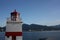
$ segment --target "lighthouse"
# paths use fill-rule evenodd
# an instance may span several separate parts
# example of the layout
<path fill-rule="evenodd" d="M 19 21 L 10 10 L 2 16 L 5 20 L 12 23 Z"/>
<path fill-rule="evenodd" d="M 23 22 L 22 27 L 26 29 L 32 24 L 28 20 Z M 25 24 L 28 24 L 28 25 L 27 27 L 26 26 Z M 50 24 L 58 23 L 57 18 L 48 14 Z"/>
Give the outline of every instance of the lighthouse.
<path fill-rule="evenodd" d="M 20 13 L 18 13 L 15 9 L 12 13 L 11 11 L 10 17 L 7 19 L 6 26 L 5 39 L 6 40 L 22 40 L 22 22 L 20 17 Z"/>

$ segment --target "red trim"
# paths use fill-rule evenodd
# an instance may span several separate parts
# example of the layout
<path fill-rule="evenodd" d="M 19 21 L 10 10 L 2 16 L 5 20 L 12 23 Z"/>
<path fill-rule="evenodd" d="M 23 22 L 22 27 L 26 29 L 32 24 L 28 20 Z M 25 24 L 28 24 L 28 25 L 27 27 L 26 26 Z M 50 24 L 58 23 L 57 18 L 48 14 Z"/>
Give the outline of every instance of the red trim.
<path fill-rule="evenodd" d="M 6 34 L 4 35 L 9 36 L 22 36 L 22 32 L 6 32 Z"/>

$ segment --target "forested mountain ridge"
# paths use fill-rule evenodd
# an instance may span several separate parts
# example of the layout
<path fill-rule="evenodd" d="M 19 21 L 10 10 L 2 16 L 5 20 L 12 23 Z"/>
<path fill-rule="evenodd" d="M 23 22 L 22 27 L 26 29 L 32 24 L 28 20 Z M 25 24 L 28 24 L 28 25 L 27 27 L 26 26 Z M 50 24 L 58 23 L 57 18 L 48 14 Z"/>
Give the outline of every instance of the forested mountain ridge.
<path fill-rule="evenodd" d="M 60 25 L 50 26 L 43 25 L 33 24 L 28 25 L 30 24 L 23 24 L 22 26 L 22 30 L 25 31 L 51 31 L 56 30 L 60 30 Z M 2 27 L 0 27 L 0 32 L 5 32 L 6 28 L 6 26 Z"/>

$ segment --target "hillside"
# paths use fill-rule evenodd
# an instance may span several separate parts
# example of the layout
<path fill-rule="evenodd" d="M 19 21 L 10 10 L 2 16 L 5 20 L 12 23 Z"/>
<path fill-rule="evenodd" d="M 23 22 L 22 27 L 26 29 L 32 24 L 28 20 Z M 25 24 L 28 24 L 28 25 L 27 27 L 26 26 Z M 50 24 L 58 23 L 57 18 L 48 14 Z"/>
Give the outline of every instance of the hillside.
<path fill-rule="evenodd" d="M 56 30 L 60 30 L 60 25 L 50 26 L 43 25 L 33 24 L 29 25 L 27 24 L 23 24 L 22 26 L 22 30 L 25 31 L 49 31 Z M 0 32 L 2 32 L 6 30 L 6 26 L 4 27 L 0 27 Z"/>

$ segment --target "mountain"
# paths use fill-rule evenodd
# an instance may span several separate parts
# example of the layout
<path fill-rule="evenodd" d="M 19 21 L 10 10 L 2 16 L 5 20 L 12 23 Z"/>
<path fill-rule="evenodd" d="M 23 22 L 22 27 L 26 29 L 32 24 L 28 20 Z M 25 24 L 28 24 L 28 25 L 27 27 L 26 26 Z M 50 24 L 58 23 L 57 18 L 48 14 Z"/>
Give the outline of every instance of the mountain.
<path fill-rule="evenodd" d="M 58 28 L 60 28 L 60 24 L 58 25 L 53 26 L 53 27 Z"/>
<path fill-rule="evenodd" d="M 22 28 L 23 26 L 23 31 L 30 31 L 28 30 L 35 31 L 49 31 L 56 30 L 60 30 L 60 25 L 50 26 L 43 25 L 33 24 L 29 25 L 27 24 L 23 24 Z"/>
<path fill-rule="evenodd" d="M 50 26 L 43 25 L 33 24 L 28 25 L 30 24 L 23 24 L 22 26 L 22 30 L 25 31 L 49 31 L 56 30 L 60 30 L 60 25 Z M 0 27 L 0 32 L 5 31 L 6 30 L 6 26 L 2 27 Z"/>

